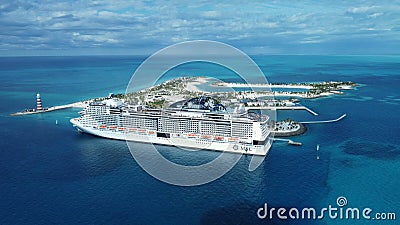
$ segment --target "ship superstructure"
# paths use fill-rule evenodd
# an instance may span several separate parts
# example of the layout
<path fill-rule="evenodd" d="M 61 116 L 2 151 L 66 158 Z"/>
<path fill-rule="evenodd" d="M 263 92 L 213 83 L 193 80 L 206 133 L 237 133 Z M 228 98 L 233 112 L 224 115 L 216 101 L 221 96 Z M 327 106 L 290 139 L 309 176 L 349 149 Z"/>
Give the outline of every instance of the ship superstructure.
<path fill-rule="evenodd" d="M 272 142 L 269 137 L 271 133 L 268 127 L 269 120 L 268 116 L 238 110 L 229 114 L 221 104 L 206 108 L 197 106 L 193 108 L 186 107 L 170 109 L 150 109 L 140 105 L 133 105 L 127 104 L 117 99 L 108 99 L 103 101 L 91 102 L 81 113 L 81 117 L 77 118 L 71 119 L 71 123 L 80 131 L 94 135 L 107 138 L 167 145 L 172 145 L 180 147 L 232 152 L 257 155 L 266 155 L 270 148 Z M 189 100 L 185 105 L 192 105 Z"/>

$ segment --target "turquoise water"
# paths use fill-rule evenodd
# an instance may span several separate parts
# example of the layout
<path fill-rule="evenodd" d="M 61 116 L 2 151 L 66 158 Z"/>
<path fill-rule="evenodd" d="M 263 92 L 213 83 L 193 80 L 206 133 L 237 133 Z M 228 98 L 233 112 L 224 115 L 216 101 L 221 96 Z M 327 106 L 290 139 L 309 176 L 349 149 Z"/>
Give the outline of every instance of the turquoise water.
<path fill-rule="evenodd" d="M 10 113 L 35 106 L 35 94 L 40 91 L 44 106 L 52 106 L 124 91 L 134 71 L 144 58 L 123 56 L 100 56 L 95 57 L 26 57 L 0 58 L 0 96 L 1 104 L 0 135 L 0 224 L 256 224 L 267 224 L 272 221 L 258 219 L 255 211 L 266 203 L 272 207 L 310 207 L 321 208 L 330 205 L 336 206 L 336 200 L 340 195 L 347 198 L 349 207 L 370 207 L 375 212 L 396 212 L 399 216 L 400 196 L 398 189 L 400 182 L 400 143 L 399 136 L 400 95 L 398 89 L 400 82 L 400 57 L 394 56 L 265 56 L 253 57 L 271 82 L 309 82 L 329 80 L 348 80 L 363 84 L 355 90 L 346 91 L 346 95 L 302 101 L 303 104 L 317 112 L 320 116 L 314 116 L 304 111 L 282 111 L 277 114 L 282 119 L 290 117 L 301 121 L 332 119 L 346 113 L 347 117 L 338 123 L 309 125 L 307 134 L 292 139 L 303 143 L 302 147 L 288 146 L 284 143 L 275 143 L 267 157 L 257 170 L 249 173 L 248 168 L 251 157 L 243 156 L 237 165 L 220 179 L 202 186 L 192 187 L 177 187 L 160 182 L 144 172 L 131 156 L 125 142 L 103 139 L 77 133 L 69 123 L 69 119 L 78 116 L 79 109 L 70 109 L 43 114 L 11 118 Z M 184 163 L 201 163 L 217 156 L 216 152 L 188 152 L 164 146 L 158 149 L 168 158 Z M 236 76 L 220 68 L 188 65 L 177 69 L 173 75 L 212 75 L 217 72 L 220 79 L 233 82 Z M 322 220 L 273 220 L 273 224 L 374 224 L 378 221 L 361 221 L 332 220 L 326 218 Z M 316 160 L 315 144 L 320 144 L 320 160 Z M 397 224 L 387 220 L 385 224 Z"/>

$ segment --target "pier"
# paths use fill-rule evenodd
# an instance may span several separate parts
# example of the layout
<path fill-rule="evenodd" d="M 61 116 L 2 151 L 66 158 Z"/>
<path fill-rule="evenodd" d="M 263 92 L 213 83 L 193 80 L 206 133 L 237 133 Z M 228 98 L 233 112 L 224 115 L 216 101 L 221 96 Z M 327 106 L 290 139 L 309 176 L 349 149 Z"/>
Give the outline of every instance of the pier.
<path fill-rule="evenodd" d="M 319 114 L 314 111 L 304 106 L 257 106 L 253 107 L 245 107 L 246 110 L 252 109 L 257 110 L 305 110 L 312 114 L 312 115 L 316 116 Z"/>
<path fill-rule="evenodd" d="M 73 107 L 79 108 L 83 108 L 87 106 L 88 105 L 88 101 L 83 101 L 67 104 L 58 106 L 54 106 L 46 108 L 43 108 L 42 103 L 41 97 L 39 93 L 37 93 L 36 96 L 36 109 L 26 109 L 23 111 L 10 114 L 12 116 L 28 115 L 49 112 L 57 110 L 65 109 L 70 108 L 75 108 Z"/>
<path fill-rule="evenodd" d="M 323 123 L 330 123 L 339 121 L 347 116 L 348 115 L 344 114 L 343 115 L 336 119 L 321 121 L 308 121 L 298 122 L 304 124 L 308 124 Z"/>
<path fill-rule="evenodd" d="M 67 105 L 53 106 L 48 108 L 40 109 L 38 111 L 38 109 L 30 111 L 29 110 L 18 112 L 11 114 L 11 116 L 29 115 L 34 114 L 44 113 L 53 111 L 65 109 L 70 108 L 84 108 L 87 104 L 84 102 L 75 102 L 77 103 L 65 104 Z"/>

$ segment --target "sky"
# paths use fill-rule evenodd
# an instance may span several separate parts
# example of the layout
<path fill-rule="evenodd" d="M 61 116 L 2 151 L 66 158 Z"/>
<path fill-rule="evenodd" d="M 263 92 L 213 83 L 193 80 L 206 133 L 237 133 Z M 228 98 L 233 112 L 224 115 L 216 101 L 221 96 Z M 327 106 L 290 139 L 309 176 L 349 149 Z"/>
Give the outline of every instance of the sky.
<path fill-rule="evenodd" d="M 248 54 L 257 55 L 283 54 L 364 55 L 373 55 L 400 54 L 400 0 L 383 0 L 379 1 L 363 0 L 344 1 L 340 0 L 298 1 L 248 1 L 224 0 L 214 1 L 144 0 L 129 1 L 125 0 L 104 1 L 40 0 L 27 1 L 15 0 L 1 0 L 0 5 L 0 56 L 29 55 L 147 55 L 175 43 L 192 40 L 207 40 L 218 41 L 232 45 Z"/>

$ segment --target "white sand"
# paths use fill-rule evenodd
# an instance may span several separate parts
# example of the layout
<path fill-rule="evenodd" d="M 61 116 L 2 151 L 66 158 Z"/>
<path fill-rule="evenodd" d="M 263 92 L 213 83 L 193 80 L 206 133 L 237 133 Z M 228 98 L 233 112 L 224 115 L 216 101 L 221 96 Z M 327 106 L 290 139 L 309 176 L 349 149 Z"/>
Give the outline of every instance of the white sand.
<path fill-rule="evenodd" d="M 263 88 L 261 87 L 268 88 L 285 88 L 304 89 L 310 89 L 314 88 L 310 85 L 292 84 L 254 84 L 236 83 L 230 83 L 220 82 L 216 84 L 213 85 L 217 86 L 234 87 L 249 87 L 249 88 L 254 87 Z"/>
<path fill-rule="evenodd" d="M 208 82 L 209 80 L 208 78 L 204 77 L 196 77 L 193 81 L 187 82 L 186 89 L 187 87 L 187 90 L 194 92 L 206 92 L 202 90 L 196 85 L 200 85 Z"/>

